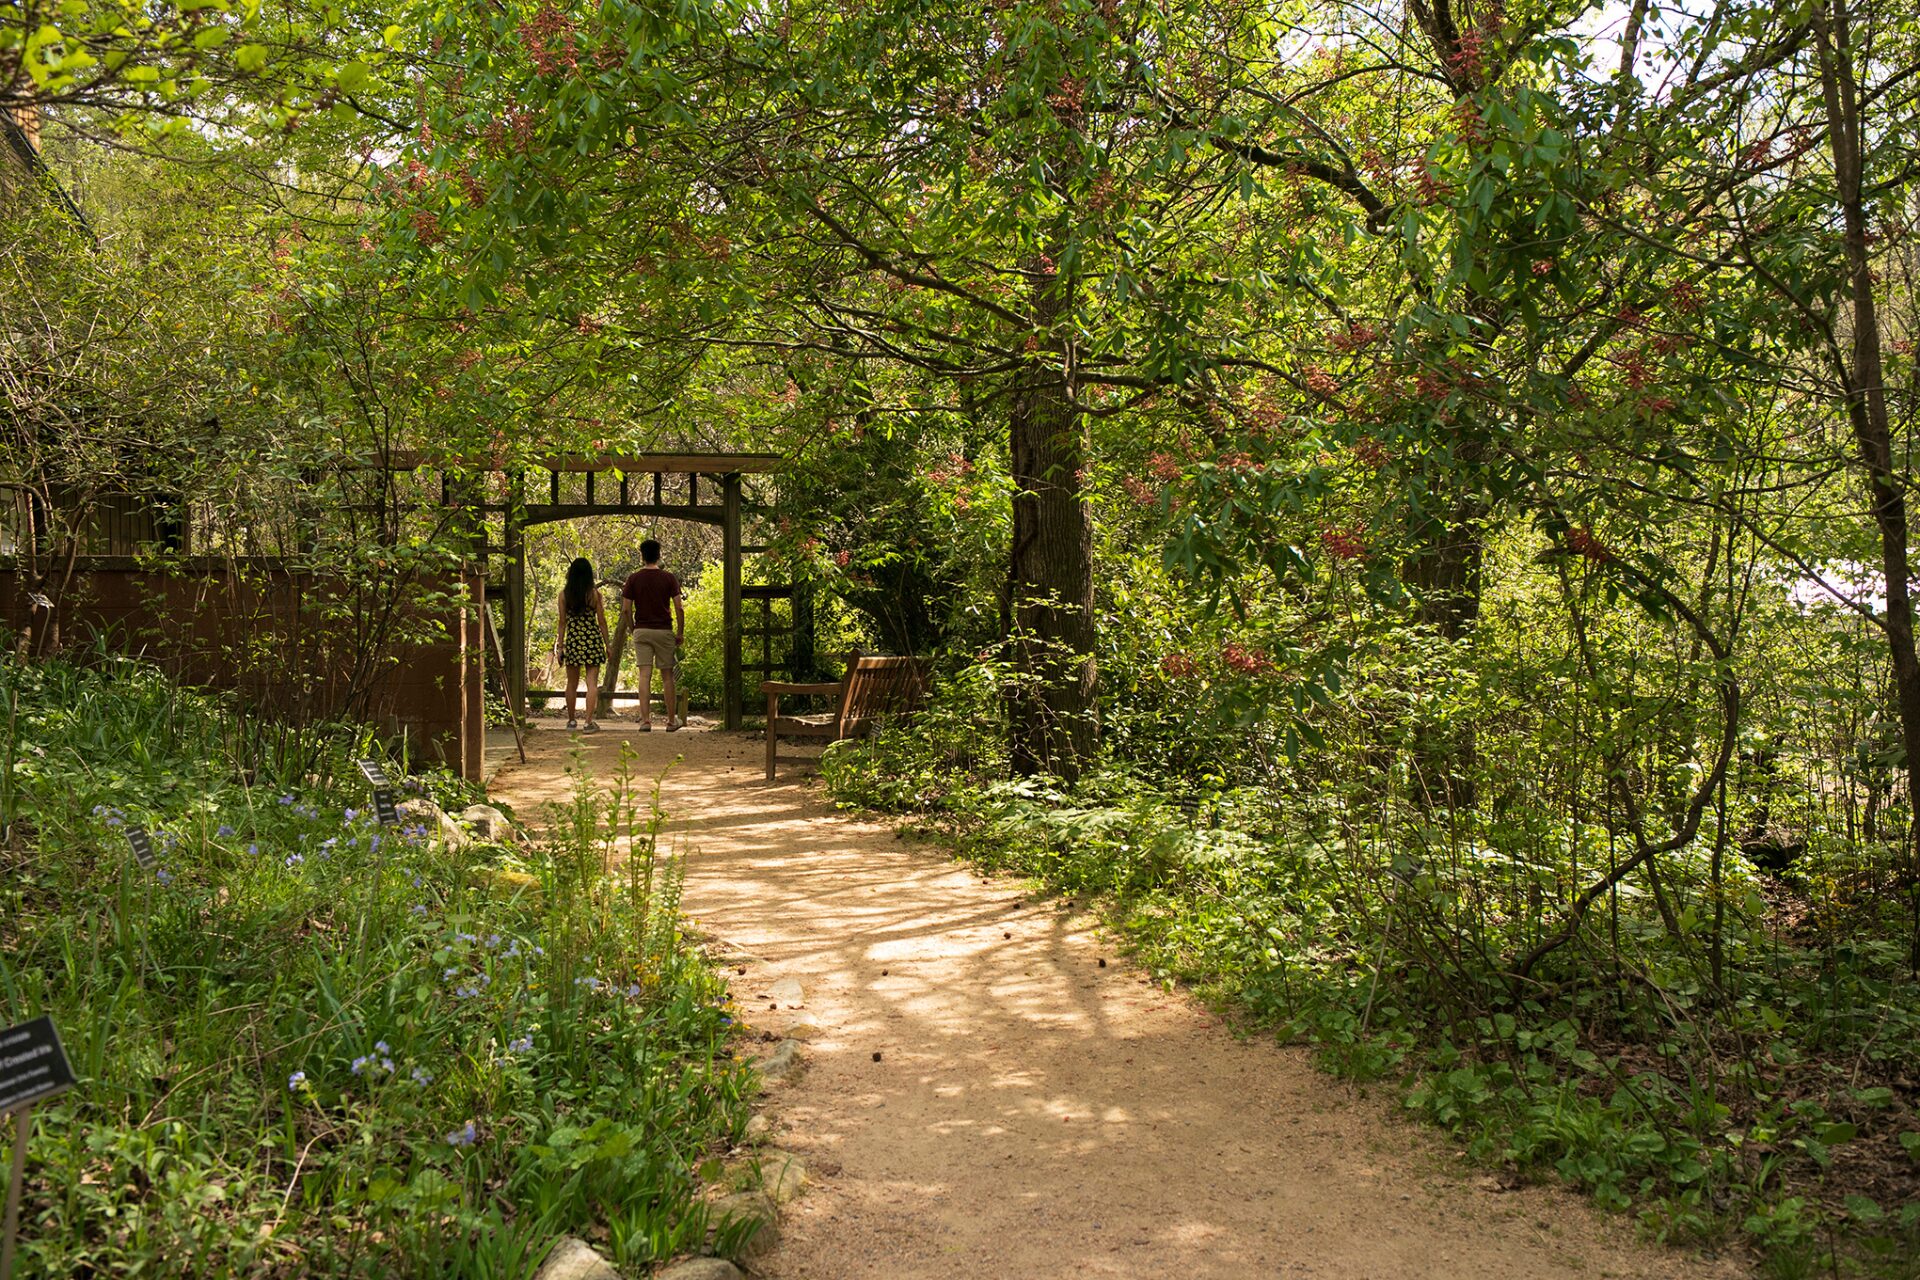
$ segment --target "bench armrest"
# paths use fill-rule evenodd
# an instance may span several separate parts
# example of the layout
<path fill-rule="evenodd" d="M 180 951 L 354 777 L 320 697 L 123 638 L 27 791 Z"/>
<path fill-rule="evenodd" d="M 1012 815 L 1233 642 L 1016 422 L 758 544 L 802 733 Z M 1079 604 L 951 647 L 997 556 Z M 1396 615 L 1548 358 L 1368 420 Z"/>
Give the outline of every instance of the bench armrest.
<path fill-rule="evenodd" d="M 821 683 L 800 683 L 765 681 L 761 683 L 761 692 L 768 695 L 781 694 L 831 694 L 839 692 L 842 687 L 841 682 Z"/>

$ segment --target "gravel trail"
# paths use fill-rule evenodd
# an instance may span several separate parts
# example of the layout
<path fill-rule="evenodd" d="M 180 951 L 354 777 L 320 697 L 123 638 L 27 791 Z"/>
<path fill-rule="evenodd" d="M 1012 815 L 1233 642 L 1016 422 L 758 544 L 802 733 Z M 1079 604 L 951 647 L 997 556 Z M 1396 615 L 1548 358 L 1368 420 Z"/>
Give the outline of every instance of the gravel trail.
<path fill-rule="evenodd" d="M 662 787 L 672 846 L 689 854 L 685 912 L 742 957 L 729 980 L 753 1024 L 778 1032 L 801 1020 L 818 1023 L 803 1075 L 768 1090 L 775 1142 L 805 1162 L 810 1190 L 789 1206 L 778 1246 L 757 1264 L 759 1274 L 789 1280 L 1037 1277 L 1555 1278 L 1739 1276 L 1743 1269 L 1636 1242 L 1631 1219 L 1601 1215 L 1578 1197 L 1549 1187 L 1509 1191 L 1463 1166 L 1439 1138 L 1315 1070 L 1305 1051 L 1237 1037 L 1194 999 L 1164 991 L 1118 954 L 1092 918 L 1005 880 L 985 881 L 935 850 L 900 839 L 890 827 L 841 815 L 797 772 L 765 783 L 758 739 L 716 732 L 640 733 L 619 724 L 579 740 L 582 761 L 602 780 L 613 775 L 622 742 L 633 744 L 639 776 L 651 778 L 678 756 Z M 530 736 L 528 764 L 502 767 L 491 788 L 529 820 L 568 792 L 569 740 L 551 729 Z M 774 982 L 798 981 L 801 1007 L 768 1008 Z"/>

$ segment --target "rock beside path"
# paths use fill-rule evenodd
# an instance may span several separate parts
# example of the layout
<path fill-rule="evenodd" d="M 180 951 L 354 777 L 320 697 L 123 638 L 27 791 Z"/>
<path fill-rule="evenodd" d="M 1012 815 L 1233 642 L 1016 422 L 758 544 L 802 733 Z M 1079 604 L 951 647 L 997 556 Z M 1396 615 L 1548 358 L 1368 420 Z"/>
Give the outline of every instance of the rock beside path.
<path fill-rule="evenodd" d="M 760 1257 L 774 1248 L 779 1238 L 779 1212 L 772 1199 L 764 1191 L 748 1191 L 735 1194 L 714 1202 L 711 1220 L 716 1230 L 731 1222 L 756 1222 L 760 1225 L 740 1249 L 739 1256 L 749 1259 Z"/>
<path fill-rule="evenodd" d="M 745 1280 L 744 1274 L 737 1267 L 723 1259 L 709 1257 L 686 1260 L 668 1267 L 655 1275 L 654 1280 Z"/>
<path fill-rule="evenodd" d="M 780 1042 L 771 1053 L 756 1063 L 763 1079 L 770 1082 L 790 1077 L 795 1074 L 804 1064 L 800 1054 L 801 1042 L 793 1039 L 787 1039 Z"/>
<path fill-rule="evenodd" d="M 622 1280 L 618 1272 L 597 1251 L 580 1239 L 570 1236 L 563 1236 L 554 1244 L 534 1280 Z"/>
<path fill-rule="evenodd" d="M 775 1204 L 785 1204 L 800 1195 L 808 1182 L 806 1166 L 799 1158 L 783 1152 L 774 1152 L 762 1166 L 762 1184 L 765 1191 Z"/>

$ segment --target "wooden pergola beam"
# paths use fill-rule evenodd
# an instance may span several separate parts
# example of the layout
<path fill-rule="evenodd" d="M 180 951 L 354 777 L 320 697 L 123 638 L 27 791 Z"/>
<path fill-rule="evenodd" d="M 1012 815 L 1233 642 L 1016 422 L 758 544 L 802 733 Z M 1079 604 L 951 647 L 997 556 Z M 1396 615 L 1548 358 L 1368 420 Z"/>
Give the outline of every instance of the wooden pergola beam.
<path fill-rule="evenodd" d="M 484 464 L 422 450 L 396 450 L 370 464 L 391 471 L 410 471 L 431 467 L 466 467 L 495 472 L 540 470 L 567 473 L 592 473 L 603 472 L 688 474 L 718 476 L 729 474 L 769 474 L 779 469 L 786 460 L 779 455 L 763 453 L 727 454 L 669 453 L 645 454 L 565 455 L 533 459 L 509 465 L 489 459 Z"/>

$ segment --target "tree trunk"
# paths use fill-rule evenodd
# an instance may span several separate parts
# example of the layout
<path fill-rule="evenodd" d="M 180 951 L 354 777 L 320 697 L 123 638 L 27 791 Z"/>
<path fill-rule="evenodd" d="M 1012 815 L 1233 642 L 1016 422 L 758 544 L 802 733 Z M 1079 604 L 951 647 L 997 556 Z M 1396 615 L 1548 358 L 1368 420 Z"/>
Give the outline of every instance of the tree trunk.
<path fill-rule="evenodd" d="M 1911 820 L 1920 819 L 1920 658 L 1915 651 L 1907 516 L 1901 478 L 1895 471 L 1891 422 L 1884 387 L 1880 327 L 1870 251 L 1871 228 L 1864 194 L 1864 152 L 1862 111 L 1846 0 L 1831 0 L 1825 11 L 1816 10 L 1815 25 L 1821 66 L 1822 88 L 1842 219 L 1851 315 L 1851 352 L 1839 368 L 1857 454 L 1865 473 L 1873 517 L 1880 537 L 1886 608 L 1884 627 L 1894 680 L 1904 757 Z M 1920 969 L 1920 927 L 1916 927 L 1910 962 Z M 1920 866 L 1915 866 L 1916 921 L 1920 923 Z M 1920 860 L 1910 829 L 1908 835 L 1909 856 Z"/>
<path fill-rule="evenodd" d="M 1095 664 L 1093 654 L 1092 525 L 1082 486 L 1085 451 L 1084 422 L 1073 399 L 1073 346 L 1066 338 L 1046 338 L 1014 385 L 1009 416 L 1011 470 L 1014 487 L 1009 585 L 1013 650 L 1019 677 L 1011 699 L 1012 769 L 1017 777 L 1048 773 L 1073 782 L 1092 755 L 1095 718 Z M 1037 275 L 1032 318 L 1039 333 L 1052 335 L 1070 306 L 1072 282 L 1049 272 Z"/>
<path fill-rule="evenodd" d="M 1449 643 L 1466 640 L 1477 622 L 1481 593 L 1484 504 L 1475 497 L 1456 501 L 1445 518 L 1431 514 L 1413 531 L 1417 546 L 1402 565 L 1402 579 L 1413 593 L 1419 619 Z M 1475 802 L 1475 739 L 1472 721 L 1464 718 L 1451 730 L 1427 723 L 1415 727 L 1414 753 L 1423 802 L 1441 808 L 1471 808 Z"/>

